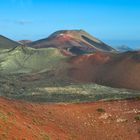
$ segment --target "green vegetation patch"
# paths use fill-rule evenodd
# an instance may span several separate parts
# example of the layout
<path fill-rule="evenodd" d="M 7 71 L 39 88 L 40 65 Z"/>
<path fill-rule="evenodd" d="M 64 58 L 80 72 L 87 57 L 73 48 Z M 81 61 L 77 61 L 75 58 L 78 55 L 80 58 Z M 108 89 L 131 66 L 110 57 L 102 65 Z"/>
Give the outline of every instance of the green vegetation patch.
<path fill-rule="evenodd" d="M 106 110 L 102 108 L 98 108 L 97 111 L 98 112 L 104 113 L 105 111 Z"/>
<path fill-rule="evenodd" d="M 8 73 L 35 73 L 48 71 L 56 69 L 54 70 L 56 70 L 63 67 L 64 68 L 66 64 L 67 57 L 66 57 L 63 55 L 61 53 L 58 49 L 53 48 L 35 49 L 23 46 L 20 46 L 8 51 L 7 51 L 4 53 L 0 53 L 0 72 L 3 73 L 7 74 Z"/>
<path fill-rule="evenodd" d="M 140 121 L 140 114 L 136 116 L 135 115 L 135 120 L 138 121 Z"/>

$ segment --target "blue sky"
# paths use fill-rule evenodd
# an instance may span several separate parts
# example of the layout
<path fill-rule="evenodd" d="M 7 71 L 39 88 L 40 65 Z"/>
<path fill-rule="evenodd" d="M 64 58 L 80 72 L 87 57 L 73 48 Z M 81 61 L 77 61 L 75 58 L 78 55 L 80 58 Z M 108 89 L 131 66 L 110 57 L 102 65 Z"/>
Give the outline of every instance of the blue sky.
<path fill-rule="evenodd" d="M 29 39 L 34 40 L 46 37 L 51 33 L 57 30 L 64 29 L 83 29 L 100 39 L 105 40 L 121 40 L 123 44 L 123 40 L 135 41 L 139 42 L 140 38 L 140 0 L 0 0 L 0 34 L 4 35 L 10 38 L 18 40 L 23 39 Z"/>

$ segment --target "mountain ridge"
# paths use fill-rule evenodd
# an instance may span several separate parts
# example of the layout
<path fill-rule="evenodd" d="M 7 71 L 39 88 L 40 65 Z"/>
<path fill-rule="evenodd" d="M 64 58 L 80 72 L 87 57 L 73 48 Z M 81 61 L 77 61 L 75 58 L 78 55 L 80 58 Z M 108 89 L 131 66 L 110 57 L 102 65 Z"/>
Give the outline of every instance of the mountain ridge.
<path fill-rule="evenodd" d="M 15 41 L 13 41 L 13 40 L 6 37 L 2 35 L 0 35 L 0 49 L 10 49 L 15 47 L 21 45 L 21 44 Z"/>
<path fill-rule="evenodd" d="M 117 51 L 113 48 L 109 46 L 103 42 L 94 37 L 83 30 L 60 30 L 51 34 L 49 37 L 39 40 L 29 43 L 27 45 L 34 48 L 47 48 L 51 47 L 58 48 L 67 49 L 65 50 L 72 51 L 70 50 L 74 48 L 78 49 L 77 48 L 81 51 L 86 52 L 84 53 L 89 53 L 97 51 L 106 51 L 113 52 Z"/>

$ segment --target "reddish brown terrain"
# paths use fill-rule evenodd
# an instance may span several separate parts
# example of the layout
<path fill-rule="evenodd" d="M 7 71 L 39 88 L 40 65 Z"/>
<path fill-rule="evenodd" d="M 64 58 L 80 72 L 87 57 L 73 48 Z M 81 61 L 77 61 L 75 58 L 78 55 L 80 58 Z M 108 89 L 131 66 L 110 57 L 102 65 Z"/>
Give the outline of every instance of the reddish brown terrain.
<path fill-rule="evenodd" d="M 31 49 L 24 47 L 15 48 L 16 51 L 12 50 L 8 52 L 8 55 L 2 55 L 1 63 L 2 69 L 6 70 L 13 69 L 17 66 L 17 71 L 26 68 L 25 62 L 27 62 L 27 68 L 32 69 L 35 73 L 30 73 L 25 76 L 18 77 L 7 75 L 1 78 L 1 96 L 13 97 L 21 99 L 20 97 L 24 97 L 33 99 L 34 96 L 38 97 L 38 102 L 40 97 L 40 99 L 44 100 L 51 97 L 56 97 L 59 99 L 61 95 L 63 101 L 67 97 L 76 98 L 67 91 L 64 82 L 72 86 L 73 88 L 72 82 L 78 85 L 77 81 L 81 84 L 86 83 L 85 86 L 89 83 L 94 83 L 121 88 L 140 90 L 140 51 L 127 52 L 121 53 L 97 39 L 82 30 L 64 30 L 56 32 L 47 38 L 33 42 L 21 41 L 25 44 L 37 49 Z M 89 103 L 60 103 L 52 103 L 42 102 L 42 103 L 22 101 L 4 98 L 5 97 L 0 97 L 0 140 L 140 140 L 140 99 L 105 101 L 101 101 Z M 39 67 L 40 61 L 45 67 L 45 68 L 49 67 L 53 64 L 52 69 L 41 72 L 44 67 L 39 71 L 36 71 L 36 67 Z M 50 53 L 39 50 L 36 48 L 47 48 L 50 47 L 56 48 L 57 51 L 51 51 L 56 53 Z M 107 96 L 108 93 L 114 97 L 115 92 L 109 93 L 110 89 L 103 87 L 104 91 L 99 91 L 107 94 L 100 94 L 100 96 Z M 60 61 L 57 64 L 53 62 L 60 58 L 61 53 L 68 57 L 64 57 L 61 65 L 62 69 L 59 69 Z M 51 54 L 55 59 L 50 58 L 50 62 L 44 64 L 42 60 L 46 59 Z M 85 93 L 88 96 L 87 92 L 84 92 L 83 96 L 78 96 L 78 102 L 80 98 L 85 99 Z M 47 84 L 54 93 L 50 94 L 47 90 Z M 129 94 L 125 91 L 119 93 L 122 98 L 125 94 Z M 93 93 L 97 91 L 97 84 L 92 91 L 88 90 Z M 60 86 L 61 91 L 56 93 L 54 91 Z M 74 91 L 75 94 L 80 95 L 82 91 L 78 92 Z M 90 92 L 88 102 L 92 97 Z M 37 52 L 41 57 L 33 54 Z M 5 38 L 1 37 L 3 41 L 5 44 Z M 39 58 L 38 64 L 35 58 Z M 135 93 L 135 91 L 131 91 L 131 95 Z M 23 63 L 19 63 L 18 58 Z M 42 56 L 42 53 L 48 54 Z M 62 96 L 64 91 L 65 97 Z M 5 64 L 3 60 L 7 60 Z M 59 82 L 59 86 L 55 83 Z M 61 84 L 65 89 L 61 88 Z M 94 96 L 95 98 L 99 98 L 98 96 Z M 53 67 L 54 65 L 59 67 Z M 42 88 L 39 88 L 41 84 Z M 33 58 L 28 60 L 28 58 Z M 9 63 L 9 67 L 7 67 Z M 83 90 L 84 86 L 82 86 Z"/>
<path fill-rule="evenodd" d="M 11 100 L 4 98 L 0 98 L 0 140 L 133 140 L 140 140 L 140 100 L 136 99 L 132 100 L 112 101 L 108 101 L 104 102 L 102 101 L 91 103 L 68 104 L 60 103 L 56 104 L 42 103 L 33 103 Z"/>
<path fill-rule="evenodd" d="M 31 47 L 36 48 L 46 48 L 51 47 L 61 49 L 61 52 L 65 55 L 72 57 L 69 63 L 71 67 L 68 71 L 68 75 L 78 82 L 93 83 L 115 87 L 122 88 L 127 88 L 131 89 L 140 90 L 140 74 L 139 69 L 140 71 L 140 51 L 132 51 L 121 53 L 116 51 L 111 47 L 107 45 L 101 41 L 82 30 L 61 30 L 52 34 L 47 38 L 29 43 L 28 45 Z"/>
<path fill-rule="evenodd" d="M 128 88 L 133 89 L 140 90 L 140 85 L 139 87 L 140 81 L 140 71 L 139 73 L 140 67 L 140 51 L 136 51 L 132 52 L 118 53 L 96 52 L 91 54 L 86 54 L 77 56 L 72 58 L 69 63 L 70 63 L 72 67 L 70 70 L 69 75 L 78 81 L 83 82 L 91 82 L 104 85 L 115 87 L 124 88 Z"/>
<path fill-rule="evenodd" d="M 50 47 L 57 48 L 66 49 L 74 54 L 78 54 L 91 52 L 100 51 L 106 51 L 111 52 L 116 50 L 114 49 L 103 42 L 92 36 L 83 30 L 59 30 L 61 31 L 57 31 L 52 34 L 47 38 L 46 38 L 32 42 L 28 44 L 30 47 L 37 48 L 46 48 Z"/>

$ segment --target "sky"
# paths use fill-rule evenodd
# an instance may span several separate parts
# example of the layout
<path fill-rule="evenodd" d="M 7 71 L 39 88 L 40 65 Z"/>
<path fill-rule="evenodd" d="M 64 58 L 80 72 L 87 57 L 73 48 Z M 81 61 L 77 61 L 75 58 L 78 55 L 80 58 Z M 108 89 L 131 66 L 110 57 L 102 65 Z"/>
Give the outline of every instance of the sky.
<path fill-rule="evenodd" d="M 126 45 L 131 45 L 135 47 L 140 47 L 140 0 L 0 0 L 0 34 L 15 40 L 27 39 L 31 40 L 35 40 L 46 37 L 52 33 L 57 30 L 66 29 L 82 29 L 88 32 L 94 36 L 100 39 L 109 43 L 114 43 L 118 40 L 121 44 L 126 43 Z"/>

